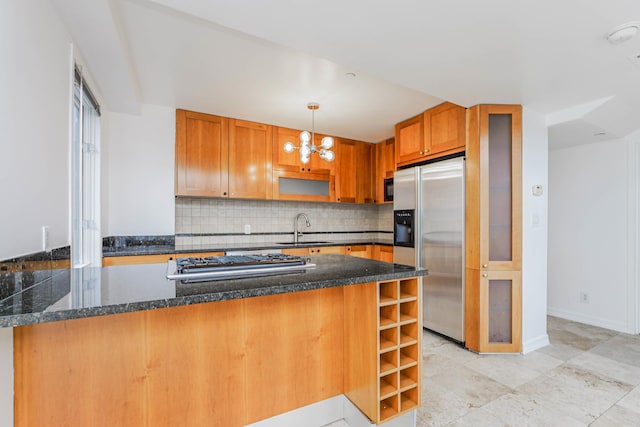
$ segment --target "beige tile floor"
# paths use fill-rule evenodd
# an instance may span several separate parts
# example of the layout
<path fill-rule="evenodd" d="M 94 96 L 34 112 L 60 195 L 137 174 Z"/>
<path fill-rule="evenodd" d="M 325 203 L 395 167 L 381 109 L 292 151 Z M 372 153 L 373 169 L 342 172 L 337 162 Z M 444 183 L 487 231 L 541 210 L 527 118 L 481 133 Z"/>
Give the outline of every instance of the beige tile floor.
<path fill-rule="evenodd" d="M 598 426 L 640 426 L 640 336 L 624 334 L 557 318 L 548 317 L 550 345 L 526 355 L 478 355 L 433 334 L 425 332 L 423 342 L 423 404 L 418 412 L 418 426 Z"/>

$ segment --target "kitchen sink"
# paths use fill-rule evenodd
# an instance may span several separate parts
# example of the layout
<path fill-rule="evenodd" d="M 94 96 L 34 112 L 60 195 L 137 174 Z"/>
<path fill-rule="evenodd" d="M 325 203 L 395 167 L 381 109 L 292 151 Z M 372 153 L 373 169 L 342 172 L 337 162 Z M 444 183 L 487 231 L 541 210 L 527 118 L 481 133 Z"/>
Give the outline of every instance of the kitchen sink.
<path fill-rule="evenodd" d="M 325 241 L 300 241 L 296 244 L 300 245 L 303 244 L 324 244 L 329 243 L 331 242 Z M 274 244 L 281 245 L 294 245 L 297 243 L 291 242 L 277 242 Z"/>

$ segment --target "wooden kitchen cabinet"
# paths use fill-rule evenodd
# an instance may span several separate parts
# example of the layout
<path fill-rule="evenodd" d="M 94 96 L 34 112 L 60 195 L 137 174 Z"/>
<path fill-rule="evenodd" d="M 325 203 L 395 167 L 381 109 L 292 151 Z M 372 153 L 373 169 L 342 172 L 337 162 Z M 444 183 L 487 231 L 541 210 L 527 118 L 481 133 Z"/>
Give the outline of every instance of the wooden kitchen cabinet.
<path fill-rule="evenodd" d="M 395 125 L 395 160 L 396 166 L 405 164 L 409 164 L 421 158 L 425 155 L 424 138 L 424 114 L 420 114 Z"/>
<path fill-rule="evenodd" d="M 346 246 L 345 251 L 347 255 L 364 258 L 371 259 L 373 252 L 373 245 L 354 245 L 350 246 Z"/>
<path fill-rule="evenodd" d="M 370 204 L 375 203 L 375 191 L 374 187 L 375 177 L 375 148 L 374 144 L 363 142 L 358 142 L 356 151 L 357 155 L 356 160 L 356 203 L 361 203 Z"/>
<path fill-rule="evenodd" d="M 228 167 L 229 177 L 229 198 L 264 199 L 272 199 L 272 127 L 268 125 L 241 120 L 229 119 L 229 144 L 228 155 L 229 163 Z"/>
<path fill-rule="evenodd" d="M 308 164 L 302 164 L 300 161 L 300 154 L 298 150 L 288 153 L 284 151 L 284 146 L 286 142 L 291 142 L 297 147 L 301 146 L 299 136 L 301 131 L 293 129 L 280 127 L 273 127 L 273 168 L 283 171 L 305 173 L 335 175 L 335 167 L 336 161 L 328 162 L 322 159 L 316 154 L 312 155 Z M 315 134 L 315 146 L 319 146 L 324 135 Z"/>
<path fill-rule="evenodd" d="M 290 248 L 282 249 L 282 254 L 301 256 L 307 255 L 330 254 L 346 254 L 346 250 L 345 246 L 324 246 L 322 247 L 296 248 Z"/>
<path fill-rule="evenodd" d="M 372 254 L 372 258 L 376 260 L 393 263 L 393 246 L 383 245 L 374 245 Z"/>
<path fill-rule="evenodd" d="M 344 345 L 344 393 L 368 417 L 376 423 L 382 423 L 401 414 L 419 407 L 421 396 L 421 344 L 422 328 L 420 278 L 411 278 L 344 287 L 345 338 Z"/>
<path fill-rule="evenodd" d="M 464 107 L 448 102 L 441 104 L 424 112 L 424 144 L 425 152 L 429 155 L 446 155 L 456 153 L 464 150 L 466 139 L 466 110 Z"/>
<path fill-rule="evenodd" d="M 178 196 L 227 197 L 228 191 L 228 118 L 221 117 L 177 109 L 176 114 L 176 152 L 175 193 Z"/>
<path fill-rule="evenodd" d="M 291 153 L 286 153 L 283 147 L 286 142 L 292 142 L 299 147 L 299 137 L 300 131 L 287 128 L 273 127 L 273 200 L 282 200 L 331 202 L 335 201 L 335 167 L 336 161 L 330 162 L 323 160 L 317 155 L 312 155 L 309 163 L 305 165 L 300 162 L 300 155 L 298 149 Z M 320 143 L 322 135 L 315 135 L 316 145 Z"/>
<path fill-rule="evenodd" d="M 340 138 L 337 141 L 336 153 L 337 157 L 336 182 L 336 201 L 342 203 L 356 203 L 357 192 L 356 179 L 357 155 L 357 142 Z"/>
<path fill-rule="evenodd" d="M 384 197 L 384 180 L 388 178 L 393 178 L 395 171 L 395 156 L 394 152 L 395 142 L 395 138 L 390 138 L 375 145 L 375 161 L 374 163 L 376 168 L 374 180 L 375 198 L 375 203 L 381 204 L 386 203 L 394 203 L 391 201 L 385 202 Z"/>
<path fill-rule="evenodd" d="M 396 125 L 395 158 L 396 166 L 403 166 L 464 151 L 466 139 L 466 108 L 452 103 L 446 102 L 423 112 L 425 113 L 404 121 Z"/>
<path fill-rule="evenodd" d="M 521 319 L 522 313 L 521 290 L 522 222 L 522 110 L 520 105 L 479 105 L 468 110 L 468 143 L 466 149 L 466 280 L 465 335 L 467 347 L 477 352 L 521 352 Z"/>
<path fill-rule="evenodd" d="M 374 158 L 373 144 L 339 138 L 337 142 L 336 198 L 336 201 L 342 203 L 373 203 L 375 194 L 373 188 L 372 178 Z"/>
<path fill-rule="evenodd" d="M 271 126 L 178 109 L 176 113 L 176 175 L 175 194 L 179 196 L 222 197 L 258 199 L 272 199 L 272 193 L 272 153 L 272 133 Z"/>

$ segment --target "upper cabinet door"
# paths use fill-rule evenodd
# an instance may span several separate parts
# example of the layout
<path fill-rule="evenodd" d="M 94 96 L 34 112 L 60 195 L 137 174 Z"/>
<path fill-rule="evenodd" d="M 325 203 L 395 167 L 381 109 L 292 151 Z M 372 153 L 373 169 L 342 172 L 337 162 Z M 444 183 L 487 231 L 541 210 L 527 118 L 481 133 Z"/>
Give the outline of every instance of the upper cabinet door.
<path fill-rule="evenodd" d="M 465 126 L 466 116 L 466 108 L 447 102 L 424 112 L 424 144 L 425 152 L 431 154 L 441 153 L 459 148 L 464 148 L 466 136 Z"/>
<path fill-rule="evenodd" d="M 288 153 L 284 151 L 284 146 L 286 142 L 292 142 L 296 147 L 300 147 L 300 141 L 299 136 L 302 131 L 281 127 L 274 127 L 273 148 L 273 168 L 280 171 L 335 175 L 335 162 L 328 162 L 320 158 L 318 154 L 314 154 L 310 157 L 310 161 L 307 165 L 300 162 L 300 154 L 298 150 Z M 323 136 L 315 134 L 315 146 L 319 146 Z M 331 149 L 335 152 L 335 147 Z"/>
<path fill-rule="evenodd" d="M 176 161 L 175 194 L 179 196 L 227 197 L 228 191 L 228 119 L 216 116 L 182 110 L 176 110 Z"/>
<path fill-rule="evenodd" d="M 310 162 L 306 165 L 307 169 L 307 172 L 321 174 L 326 174 L 335 175 L 335 169 L 336 161 L 329 162 L 322 159 L 318 152 L 310 157 Z M 324 135 L 319 134 L 315 134 L 314 138 L 315 142 L 315 145 L 319 148 Z M 336 144 L 337 138 L 334 137 L 334 145 L 331 149 L 335 154 L 337 149 Z"/>
<path fill-rule="evenodd" d="M 230 119 L 229 124 L 229 197 L 233 198 L 272 199 L 272 126 L 240 120 Z"/>
<path fill-rule="evenodd" d="M 288 153 L 284 151 L 284 147 L 285 143 L 290 142 L 299 148 L 299 137 L 300 131 L 293 129 L 278 127 L 273 127 L 273 169 L 292 172 L 305 172 L 306 168 L 300 161 L 300 155 L 298 150 Z"/>
<path fill-rule="evenodd" d="M 424 139 L 424 115 L 421 114 L 397 124 L 395 128 L 395 163 L 400 164 L 407 163 L 425 156 Z"/>
<path fill-rule="evenodd" d="M 343 203 L 356 203 L 356 172 L 357 142 L 338 138 L 336 150 L 337 171 L 336 176 L 336 201 Z"/>
<path fill-rule="evenodd" d="M 522 236 L 522 125 L 521 105 L 481 105 L 469 108 L 469 143 L 466 153 L 467 160 L 466 164 L 467 174 L 466 184 L 467 200 L 466 228 L 467 232 L 467 268 L 485 271 L 491 270 L 516 271 L 521 270 Z"/>
<path fill-rule="evenodd" d="M 363 142 L 358 142 L 356 151 L 357 155 L 356 162 L 356 202 L 359 203 L 371 204 L 375 202 L 374 180 L 375 170 L 375 148 L 374 144 Z"/>

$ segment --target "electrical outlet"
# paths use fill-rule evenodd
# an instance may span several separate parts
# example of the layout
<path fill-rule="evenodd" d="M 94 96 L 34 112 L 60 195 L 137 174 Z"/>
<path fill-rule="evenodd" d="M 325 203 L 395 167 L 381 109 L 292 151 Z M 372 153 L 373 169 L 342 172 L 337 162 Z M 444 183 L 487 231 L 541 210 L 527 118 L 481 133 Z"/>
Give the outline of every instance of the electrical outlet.
<path fill-rule="evenodd" d="M 42 251 L 47 251 L 47 250 L 49 246 L 49 227 L 47 226 L 42 226 L 41 231 L 41 235 Z"/>
<path fill-rule="evenodd" d="M 244 234 L 251 234 L 251 225 L 249 224 L 245 224 L 244 227 Z"/>
<path fill-rule="evenodd" d="M 580 294 L 580 302 L 584 304 L 589 304 L 589 295 L 587 292 L 583 291 L 581 291 Z"/>

